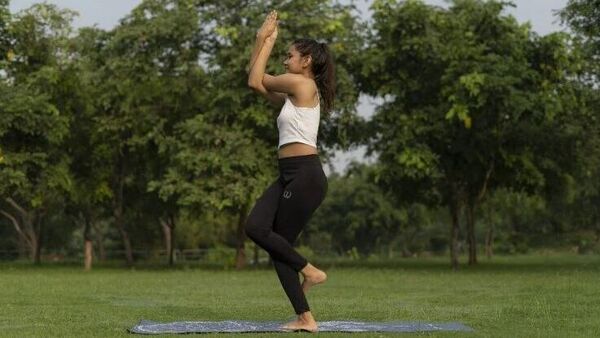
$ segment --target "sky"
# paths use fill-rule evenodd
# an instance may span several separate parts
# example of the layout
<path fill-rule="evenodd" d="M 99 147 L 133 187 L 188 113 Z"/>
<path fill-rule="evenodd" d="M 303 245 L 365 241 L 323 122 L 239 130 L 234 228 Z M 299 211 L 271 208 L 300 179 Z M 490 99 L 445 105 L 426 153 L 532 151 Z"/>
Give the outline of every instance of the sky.
<path fill-rule="evenodd" d="M 74 27 L 80 27 L 89 26 L 97 24 L 99 28 L 110 29 L 117 25 L 119 20 L 134 8 L 142 0 L 46 0 L 46 2 L 58 5 L 59 7 L 72 9 L 78 12 L 79 16 L 74 21 Z M 541 35 L 545 35 L 554 31 L 559 31 L 564 29 L 553 12 L 566 6 L 567 0 L 512 0 L 516 7 L 508 9 L 507 13 L 514 16 L 520 22 L 530 22 L 534 31 Z M 374 162 L 373 158 L 365 158 L 365 146 L 348 151 L 336 153 L 330 165 L 324 167 L 325 172 L 328 176 L 332 171 L 343 172 L 351 160 L 366 162 Z M 366 96 L 361 96 L 357 110 L 360 115 L 369 118 L 372 114 L 377 101 Z M 41 0 L 10 0 L 10 9 L 13 13 L 26 8 Z M 355 0 L 354 2 L 365 21 L 371 17 L 369 7 L 373 0 Z M 448 7 L 447 0 L 424 0 L 428 4 Z M 350 0 L 342 0 L 341 3 L 350 3 Z"/>

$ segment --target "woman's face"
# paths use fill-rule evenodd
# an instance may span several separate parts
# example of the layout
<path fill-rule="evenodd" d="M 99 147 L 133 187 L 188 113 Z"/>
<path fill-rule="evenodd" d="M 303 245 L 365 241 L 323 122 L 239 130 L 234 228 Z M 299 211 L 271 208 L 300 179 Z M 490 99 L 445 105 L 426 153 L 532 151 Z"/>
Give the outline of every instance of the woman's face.
<path fill-rule="evenodd" d="M 310 57 L 306 56 L 302 57 L 299 52 L 294 45 L 291 45 L 288 50 L 287 55 L 283 63 L 286 69 L 286 72 L 291 73 L 302 74 L 304 70 L 309 64 Z"/>

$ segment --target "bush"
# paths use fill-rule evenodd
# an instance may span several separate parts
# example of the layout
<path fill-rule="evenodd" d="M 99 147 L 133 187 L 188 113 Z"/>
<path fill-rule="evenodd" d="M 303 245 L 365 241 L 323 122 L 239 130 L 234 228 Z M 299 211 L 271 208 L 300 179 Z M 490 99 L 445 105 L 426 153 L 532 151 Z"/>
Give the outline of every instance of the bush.
<path fill-rule="evenodd" d="M 212 250 L 208 251 L 204 259 L 206 263 L 218 265 L 222 265 L 226 269 L 231 268 L 235 266 L 236 250 L 235 248 L 231 248 L 223 245 L 216 245 Z"/>
<path fill-rule="evenodd" d="M 430 246 L 430 250 L 431 250 L 433 254 L 442 254 L 446 252 L 448 248 L 448 238 L 444 237 L 436 236 L 430 238 L 429 242 Z"/>

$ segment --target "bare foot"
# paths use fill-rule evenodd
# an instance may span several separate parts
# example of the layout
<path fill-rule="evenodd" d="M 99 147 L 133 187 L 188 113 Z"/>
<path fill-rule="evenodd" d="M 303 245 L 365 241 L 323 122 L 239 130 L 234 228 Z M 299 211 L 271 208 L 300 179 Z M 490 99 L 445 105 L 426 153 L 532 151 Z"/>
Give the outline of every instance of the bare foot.
<path fill-rule="evenodd" d="M 318 328 L 316 324 L 312 325 L 307 324 L 299 320 L 295 320 L 295 321 L 290 322 L 281 327 L 283 328 L 282 329 L 286 331 L 291 331 L 295 332 L 300 331 L 312 332 L 314 333 L 318 331 Z"/>
<path fill-rule="evenodd" d="M 314 333 L 318 331 L 318 327 L 316 322 L 309 311 L 299 315 L 297 320 L 287 323 L 281 327 L 285 331 L 303 331 L 310 332 Z"/>
<path fill-rule="evenodd" d="M 311 287 L 315 285 L 324 283 L 327 279 L 326 273 L 320 270 L 313 266 L 309 263 L 301 272 L 303 274 L 304 278 L 302 285 L 303 292 L 306 293 Z"/>

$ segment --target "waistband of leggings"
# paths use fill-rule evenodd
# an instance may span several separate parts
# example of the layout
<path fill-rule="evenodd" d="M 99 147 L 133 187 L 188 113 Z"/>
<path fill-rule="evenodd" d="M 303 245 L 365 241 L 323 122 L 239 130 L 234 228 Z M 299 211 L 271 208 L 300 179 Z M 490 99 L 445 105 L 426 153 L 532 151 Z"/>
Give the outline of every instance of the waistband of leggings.
<path fill-rule="evenodd" d="M 311 164 L 316 164 L 320 165 L 321 163 L 320 158 L 318 154 L 308 154 L 310 155 L 305 155 L 295 156 L 280 158 L 278 160 L 279 165 L 290 165 Z"/>

